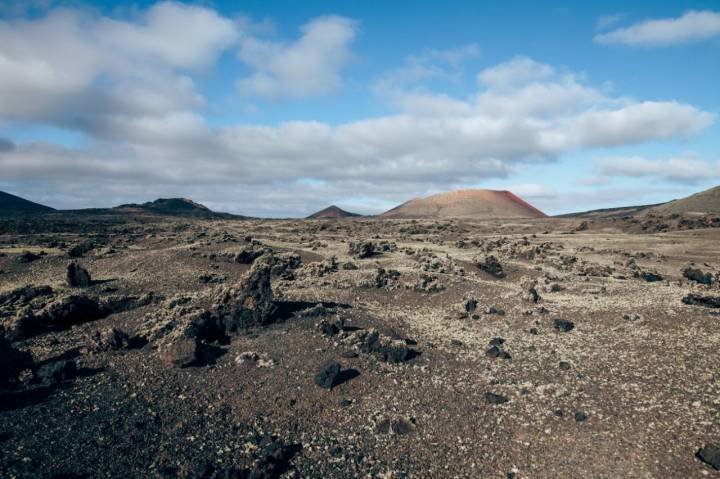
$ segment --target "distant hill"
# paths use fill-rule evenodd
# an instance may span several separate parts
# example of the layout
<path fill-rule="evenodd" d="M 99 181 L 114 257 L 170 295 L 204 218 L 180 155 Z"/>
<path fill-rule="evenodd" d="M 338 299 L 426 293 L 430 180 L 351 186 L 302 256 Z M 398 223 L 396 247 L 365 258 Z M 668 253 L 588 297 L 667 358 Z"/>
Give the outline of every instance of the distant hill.
<path fill-rule="evenodd" d="M 357 217 L 362 215 L 354 213 L 349 212 L 342 209 L 334 205 L 332 205 L 309 216 L 305 219 L 340 219 L 344 218 Z"/>
<path fill-rule="evenodd" d="M 563 218 L 593 218 L 631 216 L 659 205 L 662 205 L 662 203 L 657 204 L 634 206 L 608 208 L 556 215 L 554 217 Z"/>
<path fill-rule="evenodd" d="M 650 208 L 645 212 L 662 215 L 679 214 L 697 214 L 720 213 L 720 185 L 716 187 L 697 193 L 685 198 L 675 200 Z"/>
<path fill-rule="evenodd" d="M 0 191 L 0 214 L 40 214 L 55 211 L 53 208 L 36 203 L 30 201 L 14 195 Z"/>
<path fill-rule="evenodd" d="M 225 218 L 241 218 L 241 216 L 231 214 L 214 212 L 205 206 L 185 198 L 161 198 L 153 201 L 140 204 L 124 204 L 111 209 L 111 211 L 118 212 L 151 213 L 162 215 L 187 216 Z"/>
<path fill-rule="evenodd" d="M 384 218 L 433 218 L 452 217 L 482 219 L 524 218 L 544 218 L 545 214 L 509 191 L 501 191 L 481 189 L 467 189 L 433 195 L 426 198 L 418 198 L 412 199 L 380 215 Z"/>

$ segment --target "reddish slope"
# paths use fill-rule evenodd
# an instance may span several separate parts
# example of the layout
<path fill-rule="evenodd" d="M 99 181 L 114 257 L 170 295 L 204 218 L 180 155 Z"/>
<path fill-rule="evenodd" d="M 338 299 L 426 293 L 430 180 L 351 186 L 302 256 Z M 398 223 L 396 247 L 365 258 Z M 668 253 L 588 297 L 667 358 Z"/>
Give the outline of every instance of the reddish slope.
<path fill-rule="evenodd" d="M 416 198 L 400 205 L 380 215 L 387 218 L 459 217 L 483 219 L 516 218 L 541 218 L 547 216 L 539 210 L 509 191 L 501 191 L 478 189 L 470 189 L 438 194 L 425 198 Z"/>

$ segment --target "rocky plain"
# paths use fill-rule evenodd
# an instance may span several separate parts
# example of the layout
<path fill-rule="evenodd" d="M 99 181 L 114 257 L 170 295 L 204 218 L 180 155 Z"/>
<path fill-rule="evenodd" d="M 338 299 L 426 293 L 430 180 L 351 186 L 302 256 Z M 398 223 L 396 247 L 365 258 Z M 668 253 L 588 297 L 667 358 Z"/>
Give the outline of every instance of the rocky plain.
<path fill-rule="evenodd" d="M 0 477 L 95 478 L 385 478 L 720 477 L 720 230 L 717 223 L 673 217 L 551 218 L 480 221 L 457 219 L 405 219 L 273 220 L 188 218 L 129 213 L 7 217 L 0 222 Z"/>

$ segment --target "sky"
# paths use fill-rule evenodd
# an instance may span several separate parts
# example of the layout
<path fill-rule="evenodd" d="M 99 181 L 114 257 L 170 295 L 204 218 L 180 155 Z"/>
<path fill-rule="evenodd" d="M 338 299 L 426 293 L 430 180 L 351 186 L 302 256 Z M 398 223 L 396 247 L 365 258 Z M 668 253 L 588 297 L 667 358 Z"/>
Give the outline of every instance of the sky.
<path fill-rule="evenodd" d="M 549 214 L 667 201 L 720 185 L 720 1 L 482 1 L 250 0 L 183 2 L 106 2 L 37 0 L 0 1 L 0 189 L 57 208 L 105 207 L 166 197 L 188 197 L 215 210 L 262 217 L 301 217 L 333 204 L 357 213 L 377 214 L 411 198 L 462 188 L 509 189 Z"/>

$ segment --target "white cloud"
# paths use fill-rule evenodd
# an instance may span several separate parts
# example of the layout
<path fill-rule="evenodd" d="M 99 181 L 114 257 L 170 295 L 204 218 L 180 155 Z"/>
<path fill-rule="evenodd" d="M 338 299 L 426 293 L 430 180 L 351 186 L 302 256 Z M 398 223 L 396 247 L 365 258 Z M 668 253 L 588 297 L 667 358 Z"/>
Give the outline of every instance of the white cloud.
<path fill-rule="evenodd" d="M 613 14 L 600 16 L 597 20 L 596 25 L 596 30 L 604 30 L 615 25 L 625 18 L 627 15 L 623 13 Z"/>
<path fill-rule="evenodd" d="M 70 9 L 56 10 L 44 17 L 0 22 L 0 121 L 28 121 L 84 134 L 79 147 L 69 148 L 46 142 L 15 141 L 0 154 L 1 182 L 56 192 L 67 203 L 97 204 L 110 198 L 123 198 L 123 202 L 150 199 L 147 195 L 189 195 L 213 204 L 232 205 L 235 212 L 269 211 L 268 202 L 278 201 L 282 211 L 299 215 L 346 197 L 377 198 L 376 204 L 390 204 L 421 192 L 474 185 L 492 178 L 507 178 L 523 166 L 549 162 L 566 153 L 594 148 L 636 144 L 693 135 L 714 122 L 714 115 L 688 104 L 615 97 L 585 82 L 581 76 L 521 56 L 482 71 L 476 89 L 464 98 L 420 88 L 411 80 L 436 73 L 452 79 L 460 62 L 477 54 L 475 47 L 423 53 L 425 60 L 407 63 L 419 67 L 401 81 L 391 82 L 396 107 L 391 114 L 332 125 L 317 121 L 284 122 L 274 125 L 218 124 L 207 119 L 206 100 L 198 91 L 193 78 L 231 45 L 235 36 L 226 19 L 205 8 L 165 2 L 140 12 L 132 21 L 111 19 Z M 349 46 L 358 29 L 354 21 L 338 17 L 323 17 L 304 25 L 301 38 L 290 43 L 261 40 L 257 35 L 266 28 L 252 27 L 241 38 L 241 56 L 257 71 L 245 80 L 269 97 L 297 97 L 323 93 L 340 85 L 340 71 L 350 58 Z M 199 44 L 183 45 L 176 32 L 195 32 Z M 164 22 L 172 17 L 176 29 Z"/>
<path fill-rule="evenodd" d="M 629 157 L 612 157 L 603 159 L 599 161 L 600 172 L 604 175 L 609 176 L 642 177 L 680 183 L 696 183 L 720 178 L 720 163 L 712 163 L 694 159 L 684 158 L 673 158 L 666 160 L 653 160 L 638 156 Z"/>
<path fill-rule="evenodd" d="M 537 62 L 525 56 L 517 56 L 509 61 L 492 67 L 486 68 L 478 74 L 478 81 L 482 84 L 489 87 L 497 89 L 511 89 L 529 84 L 534 82 L 548 79 L 555 75 L 555 70 L 551 66 Z"/>
<path fill-rule="evenodd" d="M 108 116 L 125 116 L 161 114 L 198 107 L 205 100 L 196 92 L 193 82 L 183 70 L 195 70 L 212 64 L 219 53 L 235 41 L 237 35 L 233 22 L 208 9 L 163 1 L 140 14 L 136 22 L 115 20 L 72 9 L 57 9 L 38 19 L 32 20 L 0 21 L 0 118 L 47 122 L 64 127 L 84 127 L 91 128 L 106 121 Z"/>
<path fill-rule="evenodd" d="M 299 98 L 309 96 L 326 94 L 337 89 L 342 83 L 340 72 L 351 60 L 350 44 L 356 36 L 358 27 L 357 22 L 348 18 L 336 16 L 319 17 L 301 27 L 302 37 L 291 43 L 286 43 L 264 40 L 248 35 L 242 39 L 238 58 L 255 70 L 250 76 L 240 79 L 237 84 L 241 93 L 259 95 L 270 99 L 285 98 Z"/>
<path fill-rule="evenodd" d="M 624 44 L 632 46 L 649 47 L 674 45 L 700 41 L 720 35 L 720 12 L 707 10 L 701 11 L 691 10 L 676 18 L 646 20 L 627 27 L 596 35 L 593 41 L 603 44 Z"/>

